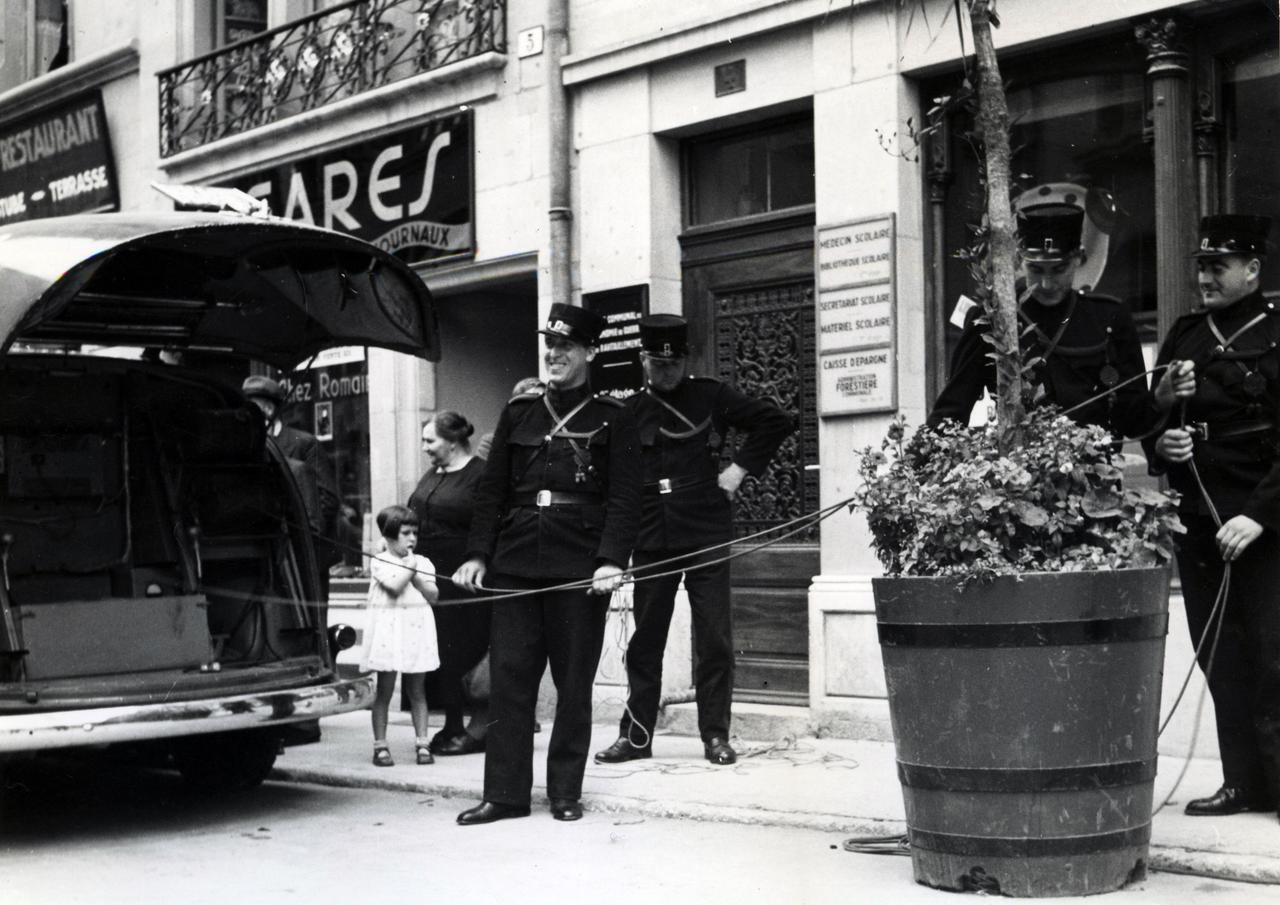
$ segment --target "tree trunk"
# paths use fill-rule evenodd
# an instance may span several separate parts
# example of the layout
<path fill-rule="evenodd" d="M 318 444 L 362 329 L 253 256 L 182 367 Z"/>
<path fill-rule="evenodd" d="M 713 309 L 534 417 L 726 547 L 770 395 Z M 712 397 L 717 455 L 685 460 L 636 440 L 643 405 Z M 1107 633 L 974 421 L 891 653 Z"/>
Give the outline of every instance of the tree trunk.
<path fill-rule="evenodd" d="M 1014 219 L 1011 207 L 1011 154 L 1009 142 L 1009 113 L 991 31 L 991 0 L 969 0 L 970 21 L 977 65 L 978 122 L 985 154 L 990 271 L 992 282 L 991 332 L 997 372 L 996 415 L 1001 431 L 1000 445 L 1003 452 L 1020 444 L 1020 425 L 1025 414 L 1022 399 L 1022 365 L 1018 339 L 1017 302 L 1015 284 L 1017 250 Z"/>

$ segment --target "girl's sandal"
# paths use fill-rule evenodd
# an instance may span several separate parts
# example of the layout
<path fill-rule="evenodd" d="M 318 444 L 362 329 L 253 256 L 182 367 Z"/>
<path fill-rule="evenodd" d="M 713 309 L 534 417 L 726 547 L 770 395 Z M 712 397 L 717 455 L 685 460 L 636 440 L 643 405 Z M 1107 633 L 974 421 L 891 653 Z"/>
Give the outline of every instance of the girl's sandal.
<path fill-rule="evenodd" d="M 394 766 L 394 761 L 388 747 L 378 747 L 374 749 L 372 761 L 375 766 L 384 767 L 389 767 Z"/>
<path fill-rule="evenodd" d="M 418 765 L 429 765 L 434 764 L 435 760 L 433 755 L 427 745 L 418 745 L 416 748 L 416 761 Z"/>

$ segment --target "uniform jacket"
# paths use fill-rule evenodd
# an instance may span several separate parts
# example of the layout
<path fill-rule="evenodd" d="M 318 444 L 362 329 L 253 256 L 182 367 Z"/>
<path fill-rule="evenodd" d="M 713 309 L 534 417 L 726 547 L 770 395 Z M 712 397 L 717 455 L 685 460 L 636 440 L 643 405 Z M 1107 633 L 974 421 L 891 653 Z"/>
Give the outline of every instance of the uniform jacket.
<path fill-rule="evenodd" d="M 1140 344 L 1127 306 L 1112 297 L 1075 292 L 1055 306 L 1044 306 L 1031 297 L 1020 308 L 1023 349 L 1046 358 L 1030 377 L 1044 388 L 1040 401 L 1068 409 L 1106 390 L 1105 368 L 1114 369 L 1115 385 L 1146 371 Z M 994 393 L 997 384 L 994 363 L 989 357 L 991 347 L 982 336 L 990 327 L 978 321 L 978 308 L 971 312 L 953 357 L 950 377 L 927 420 L 935 427 L 943 418 L 967 423 L 971 408 L 986 389 Z M 1117 392 L 1068 415 L 1077 423 L 1100 425 L 1116 437 L 1137 436 L 1151 425 L 1146 379 L 1138 379 L 1120 388 Z M 1046 357 L 1045 352 L 1061 329 L 1061 336 Z M 1065 328 L 1061 324 L 1070 311 Z"/>
<path fill-rule="evenodd" d="M 732 386 L 715 379 L 690 377 L 681 381 L 669 394 L 650 390 L 630 396 L 626 403 L 635 416 L 641 443 L 645 487 L 638 550 L 690 549 L 727 541 L 731 538 L 731 504 L 717 484 L 720 449 L 730 427 L 747 435 L 732 459 L 753 476 L 762 473 L 783 441 L 796 429 L 795 418 L 771 402 L 749 397 Z M 670 480 L 672 492 L 659 494 L 659 481 Z M 663 405 L 663 401 L 682 414 L 692 427 Z"/>
<path fill-rule="evenodd" d="M 485 470 L 476 493 L 475 510 L 468 542 L 468 558 L 482 556 L 491 570 L 523 578 L 587 578 L 604 562 L 626 568 L 635 542 L 640 510 L 640 470 L 639 443 L 632 414 L 618 401 L 607 396 L 591 396 L 587 403 L 554 437 L 551 433 L 554 422 L 546 400 L 562 418 L 591 394 L 586 386 L 572 390 L 522 395 L 510 400 L 500 417 Z M 539 507 L 532 502 L 539 491 L 590 496 L 591 502 Z"/>
<path fill-rule="evenodd" d="M 1182 316 L 1173 325 L 1160 350 L 1158 363 L 1189 359 L 1194 361 L 1197 384 L 1195 395 L 1171 412 L 1167 427 L 1203 422 L 1207 427 L 1208 439 L 1195 438 L 1192 459 L 1222 521 L 1243 513 L 1271 530 L 1280 530 L 1280 338 L 1280 303 L 1269 302 L 1258 292 L 1214 313 L 1212 319 L 1225 339 L 1262 313 L 1267 316 L 1224 349 L 1210 328 L 1207 308 Z M 1210 515 L 1189 466 L 1160 459 L 1154 452 L 1157 433 L 1144 441 L 1153 474 L 1167 473 L 1170 484 L 1182 494 L 1182 512 L 1188 515 Z M 1233 426 L 1268 424 L 1272 429 L 1234 438 L 1214 439 Z"/>

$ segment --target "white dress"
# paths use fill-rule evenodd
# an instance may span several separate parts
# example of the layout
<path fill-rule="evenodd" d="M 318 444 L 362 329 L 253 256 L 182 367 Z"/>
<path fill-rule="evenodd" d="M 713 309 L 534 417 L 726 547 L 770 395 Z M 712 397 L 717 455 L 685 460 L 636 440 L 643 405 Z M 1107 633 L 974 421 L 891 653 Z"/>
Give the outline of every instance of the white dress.
<path fill-rule="evenodd" d="M 366 621 L 360 667 L 361 671 L 394 671 L 406 673 L 420 673 L 437 670 L 440 664 L 436 627 L 432 608 L 412 582 L 407 584 L 398 596 L 391 595 L 383 584 L 403 579 L 405 570 L 410 569 L 429 574 L 434 573 L 434 566 L 426 557 L 412 553 L 402 558 L 384 550 L 370 560 L 371 579 L 368 593 Z"/>

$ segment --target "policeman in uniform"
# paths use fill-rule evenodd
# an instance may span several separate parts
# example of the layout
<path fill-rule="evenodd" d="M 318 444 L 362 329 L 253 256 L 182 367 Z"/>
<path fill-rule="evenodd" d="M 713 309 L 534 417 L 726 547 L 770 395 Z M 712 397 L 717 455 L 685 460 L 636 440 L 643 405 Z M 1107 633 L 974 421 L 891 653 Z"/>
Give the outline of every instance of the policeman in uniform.
<path fill-rule="evenodd" d="M 1147 442 L 1152 473 L 1167 473 L 1169 483 L 1182 494 L 1181 517 L 1188 531 L 1179 543 L 1178 564 L 1193 644 L 1204 635 L 1228 562 L 1231 567 L 1220 632 L 1212 629 L 1199 657 L 1214 703 L 1224 780 L 1214 795 L 1187 803 L 1187 814 L 1217 816 L 1249 810 L 1275 811 L 1280 794 L 1280 568 L 1280 305 L 1263 297 L 1260 285 L 1270 221 L 1265 217 L 1222 215 L 1202 219 L 1196 261 L 1203 306 L 1175 321 L 1159 352 L 1158 364 L 1170 364 L 1152 394 L 1156 407 L 1168 414 L 1167 429 Z"/>
<path fill-rule="evenodd" d="M 697 554 L 700 549 L 730 541 L 732 524 L 731 501 L 746 474 L 760 474 L 795 426 L 793 418 L 771 402 L 755 399 L 718 380 L 686 376 L 687 322 L 674 315 L 652 315 L 640 320 L 641 354 L 647 387 L 626 401 L 639 426 L 645 481 L 640 534 L 633 562 L 638 574 L 634 594 L 635 631 L 628 646 L 626 662 L 630 692 L 617 741 L 594 756 L 599 763 L 618 763 L 651 756 L 651 740 L 658 713 L 663 658 L 677 587 L 683 575 L 691 606 L 696 667 L 695 681 L 699 728 L 707 760 L 721 766 L 736 762 L 736 754 L 728 742 L 734 665 L 728 561 L 702 566 L 727 554 L 724 548 Z M 746 438 L 724 471 L 719 470 L 719 452 L 730 427 L 746 432 Z M 644 566 L 686 554 L 695 554 L 657 571 L 676 573 L 645 580 Z"/>
<path fill-rule="evenodd" d="M 603 644 L 609 600 L 629 560 L 639 524 L 641 483 L 639 440 L 631 412 L 611 396 L 591 394 L 587 371 L 605 322 L 599 315 L 577 307 L 555 303 L 544 330 L 546 388 L 514 397 L 502 412 L 476 498 L 467 558 L 452 578 L 461 588 L 535 591 L 529 596 L 494 600 L 490 644 L 490 725 L 487 736 L 483 802 L 456 818 L 464 826 L 530 814 L 535 710 L 540 679 L 548 661 L 557 694 L 555 720 L 547 755 L 547 789 L 553 818 L 573 821 L 583 816 L 579 801 L 592 730 L 592 691 Z M 590 588 L 557 590 L 554 586 L 586 579 Z"/>
<path fill-rule="evenodd" d="M 1141 346 L 1128 309 L 1117 299 L 1073 289 L 1073 279 L 1084 258 L 1080 246 L 1084 213 L 1080 208 L 1061 206 L 1055 209 L 1020 216 L 1018 226 L 1020 247 L 1027 288 L 1019 312 L 1021 345 L 1025 353 L 1042 361 L 1032 369 L 1029 389 L 1033 404 L 1056 404 L 1066 411 L 1097 396 L 1097 400 L 1069 414 L 1076 423 L 1100 425 L 1117 438 L 1139 435 L 1151 422 Z M 927 420 L 931 427 L 949 419 L 967 424 L 970 411 L 985 390 L 996 391 L 996 371 L 984 335 L 990 327 L 979 319 L 980 309 L 971 310 L 953 357 L 950 377 Z"/>

